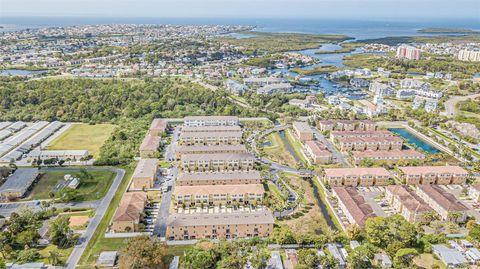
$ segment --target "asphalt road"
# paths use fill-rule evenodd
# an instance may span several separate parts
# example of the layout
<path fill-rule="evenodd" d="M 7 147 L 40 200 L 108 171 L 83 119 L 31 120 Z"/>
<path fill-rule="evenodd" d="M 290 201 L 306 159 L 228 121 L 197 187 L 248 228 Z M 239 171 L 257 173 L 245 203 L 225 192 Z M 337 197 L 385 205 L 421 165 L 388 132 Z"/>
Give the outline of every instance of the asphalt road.
<path fill-rule="evenodd" d="M 480 97 L 480 94 L 471 94 L 473 95 L 463 96 L 453 96 L 448 100 L 444 103 L 444 104 L 446 111 L 440 113 L 443 115 L 449 117 L 453 117 L 455 114 L 455 106 L 458 102 L 467 100 L 471 98 L 472 99 L 476 99 L 474 98 Z"/>
<path fill-rule="evenodd" d="M 334 147 L 332 143 L 321 134 L 317 129 L 312 127 L 313 128 L 311 128 L 314 134 L 316 139 L 323 143 L 333 155 L 333 159 L 342 165 L 343 166 L 348 168 L 349 164 L 345 157 Z"/>
<path fill-rule="evenodd" d="M 66 263 L 66 268 L 70 269 L 74 269 L 77 265 L 79 261 L 85 250 L 88 243 L 92 237 L 100 222 L 104 215 L 125 175 L 125 170 L 117 168 L 89 168 L 86 170 L 109 170 L 115 172 L 116 176 L 108 192 L 104 198 L 100 202 L 96 208 L 96 214 L 90 222 L 82 236 L 79 239 L 73 249 L 71 254 Z"/>
<path fill-rule="evenodd" d="M 178 175 L 178 169 L 174 166 L 171 170 L 172 180 L 165 182 L 166 186 L 169 186 L 169 190 L 163 193 L 158 215 L 154 226 L 153 235 L 160 237 L 166 237 L 166 232 L 167 224 L 166 224 L 169 213 L 170 203 L 171 205 L 171 199 L 174 187 L 174 184 Z"/>

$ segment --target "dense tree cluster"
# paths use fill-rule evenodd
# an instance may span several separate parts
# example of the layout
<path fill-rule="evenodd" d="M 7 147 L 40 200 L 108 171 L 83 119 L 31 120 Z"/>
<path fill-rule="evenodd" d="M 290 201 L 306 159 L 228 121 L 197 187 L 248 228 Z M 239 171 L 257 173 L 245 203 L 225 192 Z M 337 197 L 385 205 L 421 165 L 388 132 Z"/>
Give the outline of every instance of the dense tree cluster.
<path fill-rule="evenodd" d="M 34 121 L 38 120 L 98 123 L 109 122 L 119 125 L 110 138 L 102 148 L 96 164 L 103 165 L 128 164 L 136 154 L 139 145 L 152 119 L 156 117 L 167 118 L 177 118 L 189 115 L 236 115 L 245 117 L 260 116 L 265 115 L 258 110 L 242 108 L 232 103 L 225 92 L 208 90 L 197 84 L 178 78 L 163 78 L 161 79 L 129 80 L 111 79 L 107 80 L 95 79 L 50 79 L 23 81 L 8 81 L 0 82 L 0 120 L 13 120 Z"/>

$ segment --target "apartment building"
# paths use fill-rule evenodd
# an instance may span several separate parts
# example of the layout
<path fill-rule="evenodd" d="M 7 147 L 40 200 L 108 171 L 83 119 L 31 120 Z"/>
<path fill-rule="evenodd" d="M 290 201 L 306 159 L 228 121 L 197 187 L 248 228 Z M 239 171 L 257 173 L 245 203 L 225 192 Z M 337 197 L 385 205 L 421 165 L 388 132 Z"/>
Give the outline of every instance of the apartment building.
<path fill-rule="evenodd" d="M 230 144 L 240 144 L 242 137 L 242 131 L 237 132 L 182 132 L 179 137 L 179 145 L 216 145 L 225 144 L 223 145 Z"/>
<path fill-rule="evenodd" d="M 356 130 L 354 131 L 331 131 L 330 136 L 332 140 L 340 138 L 378 138 L 391 137 L 395 137 L 395 135 L 391 132 L 387 130 L 365 131 L 360 130 Z"/>
<path fill-rule="evenodd" d="M 180 164 L 180 168 L 186 171 L 194 171 L 198 170 L 202 171 L 211 170 L 217 171 L 230 170 L 247 170 L 252 169 L 254 164 L 255 160 L 254 156 L 248 153 L 233 154 L 229 153 L 219 153 L 215 154 L 185 154 L 181 157 Z"/>
<path fill-rule="evenodd" d="M 395 211 L 404 217 L 408 221 L 412 223 L 425 221 L 424 214 L 428 212 L 434 212 L 434 210 L 423 200 L 406 186 L 404 185 L 392 185 L 386 187 L 385 198 Z"/>
<path fill-rule="evenodd" d="M 340 137 L 335 139 L 341 151 L 363 151 L 367 150 L 374 151 L 378 150 L 382 151 L 395 150 L 401 150 L 403 145 L 403 139 L 393 136 L 387 137 Z"/>
<path fill-rule="evenodd" d="M 387 185 L 390 177 L 390 173 L 384 168 L 329 168 L 324 170 L 324 182 L 332 186 L 353 186 L 351 187 L 360 186 L 380 186 Z"/>
<path fill-rule="evenodd" d="M 301 140 L 299 141 L 304 141 L 313 140 L 314 138 L 313 132 L 311 127 L 305 122 L 294 122 L 292 125 L 295 135 Z"/>
<path fill-rule="evenodd" d="M 129 189 L 132 190 L 139 190 L 153 188 L 155 180 L 156 180 L 158 171 L 158 167 L 159 163 L 158 159 L 140 159 L 136 167 L 132 176 L 132 182 Z"/>
<path fill-rule="evenodd" d="M 348 220 L 350 224 L 355 224 L 361 227 L 365 225 L 367 218 L 377 217 L 372 208 L 358 192 L 356 188 L 350 187 L 332 187 L 332 193 L 337 199 L 339 208 L 341 209 L 345 216 Z"/>
<path fill-rule="evenodd" d="M 254 170 L 248 171 L 236 170 L 238 171 L 211 172 L 204 172 L 182 173 L 178 176 L 176 182 L 176 186 L 188 186 L 211 185 L 224 185 L 247 184 L 261 184 L 261 176 L 259 172 Z"/>
<path fill-rule="evenodd" d="M 368 120 L 321 120 L 323 121 L 319 121 L 319 125 L 320 129 L 322 132 L 329 131 L 352 131 L 356 130 L 363 131 L 375 131 L 376 127 L 376 123 L 374 121 Z"/>
<path fill-rule="evenodd" d="M 177 240 L 212 239 L 222 238 L 226 239 L 235 238 L 266 237 L 273 231 L 274 218 L 271 212 L 266 209 L 261 211 L 241 212 L 202 214 L 203 213 L 187 214 L 174 214 L 169 216 L 167 220 L 167 228 L 166 237 L 170 240 Z"/>
<path fill-rule="evenodd" d="M 148 134 L 144 138 L 141 144 L 139 149 L 140 155 L 140 157 L 145 158 L 150 158 L 155 156 L 158 152 L 161 141 L 161 137 Z"/>
<path fill-rule="evenodd" d="M 326 146 L 321 143 L 320 141 L 314 140 L 307 140 L 303 145 L 303 151 L 308 158 L 307 159 L 310 165 L 311 164 L 327 164 L 332 162 L 332 153 L 328 150 Z"/>
<path fill-rule="evenodd" d="M 199 145 L 185 146 L 181 146 L 176 149 L 176 159 L 180 159 L 182 155 L 187 154 L 204 154 L 227 153 L 246 153 L 247 151 L 246 146 L 241 144 L 237 144 L 235 145 Z"/>
<path fill-rule="evenodd" d="M 434 210 L 438 213 L 443 220 L 447 220 L 460 222 L 464 222 L 467 216 L 465 212 L 469 209 L 456 199 L 454 195 L 447 192 L 441 186 L 437 185 L 427 185 L 421 184 L 417 186 L 416 191 L 417 195 L 427 203 Z M 452 214 L 459 214 L 453 218 Z"/>
<path fill-rule="evenodd" d="M 190 127 L 201 126 L 226 126 L 239 125 L 239 121 L 238 117 L 234 116 L 190 116 L 184 118 L 184 126 Z"/>
<path fill-rule="evenodd" d="M 142 219 L 145 206 L 147 202 L 147 198 L 146 193 L 142 192 L 126 192 L 123 196 L 113 218 L 111 226 L 111 230 L 115 232 L 135 232 L 139 231 L 139 225 Z"/>
<path fill-rule="evenodd" d="M 216 132 L 241 132 L 241 127 L 237 125 L 231 125 L 225 126 L 227 125 L 224 125 L 220 126 L 183 126 L 181 130 L 183 133 L 198 132 L 205 132 L 209 133 Z"/>
<path fill-rule="evenodd" d="M 374 161 L 380 161 L 395 162 L 401 160 L 421 160 L 427 158 L 424 154 L 415 150 L 402 150 L 397 149 L 393 150 L 378 150 L 352 151 L 352 157 L 355 164 L 360 164 L 363 160 L 368 159 Z"/>
<path fill-rule="evenodd" d="M 399 59 L 415 60 L 419 60 L 421 55 L 421 50 L 412 46 L 406 45 L 402 45 L 398 47 L 396 53 L 396 58 Z"/>
<path fill-rule="evenodd" d="M 458 59 L 462 61 L 467 61 L 480 62 L 480 51 L 466 50 L 460 50 L 458 54 Z"/>
<path fill-rule="evenodd" d="M 416 167 L 399 167 L 401 177 L 405 180 L 406 184 L 439 184 L 443 185 L 452 184 L 464 184 L 468 177 L 468 172 L 460 166 L 420 166 Z"/>
<path fill-rule="evenodd" d="M 265 192 L 262 184 L 236 184 L 234 185 L 209 185 L 187 186 L 176 186 L 173 194 L 174 200 L 177 206 L 185 205 L 189 206 L 210 205 L 228 205 L 237 203 L 242 204 L 262 204 L 264 193 Z"/>
<path fill-rule="evenodd" d="M 165 132 L 166 134 L 168 124 L 166 120 L 157 118 L 153 120 L 149 129 L 149 134 L 153 136 L 162 136 Z"/>

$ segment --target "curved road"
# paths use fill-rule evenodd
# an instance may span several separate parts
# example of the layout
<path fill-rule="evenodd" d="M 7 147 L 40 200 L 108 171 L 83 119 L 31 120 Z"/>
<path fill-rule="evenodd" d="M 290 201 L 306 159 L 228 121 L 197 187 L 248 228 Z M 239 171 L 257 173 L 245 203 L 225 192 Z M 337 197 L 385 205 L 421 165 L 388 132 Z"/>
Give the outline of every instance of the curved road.
<path fill-rule="evenodd" d="M 449 117 L 454 117 L 455 115 L 455 107 L 457 103 L 461 101 L 465 101 L 469 99 L 474 99 L 478 97 L 480 97 L 480 94 L 471 94 L 473 95 L 461 96 L 453 96 L 448 100 L 444 103 L 446 111 L 440 113 L 443 115 Z"/>
<path fill-rule="evenodd" d="M 108 170 L 116 173 L 116 176 L 108 192 L 96 208 L 96 213 L 83 234 L 79 239 L 74 247 L 70 256 L 67 261 L 65 267 L 69 269 L 73 269 L 76 267 L 88 244 L 103 217 L 115 194 L 125 175 L 125 170 L 118 168 L 87 168 L 87 170 Z M 48 168 L 51 169 L 56 170 L 57 168 Z M 64 170 L 69 168 L 59 168 Z"/>

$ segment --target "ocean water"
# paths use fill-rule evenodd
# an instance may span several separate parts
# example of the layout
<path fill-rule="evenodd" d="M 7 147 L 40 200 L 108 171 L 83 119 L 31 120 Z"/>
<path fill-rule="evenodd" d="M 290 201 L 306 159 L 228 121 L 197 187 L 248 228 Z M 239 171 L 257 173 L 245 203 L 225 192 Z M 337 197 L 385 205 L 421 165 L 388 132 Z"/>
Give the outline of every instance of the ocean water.
<path fill-rule="evenodd" d="M 464 28 L 480 30 L 480 19 L 476 20 L 467 20 L 463 19 L 453 20 L 427 20 L 405 21 L 384 21 L 341 19 L 279 19 L 215 18 L 138 18 L 92 17 L 12 17 L 2 16 L 0 19 L 0 25 L 4 27 L 0 31 L 12 31 L 30 28 L 79 25 L 108 24 L 122 23 L 133 24 L 166 24 L 189 25 L 213 25 L 217 24 L 230 25 L 252 25 L 257 26 L 257 31 L 276 32 L 288 32 L 307 33 L 330 34 L 344 34 L 359 39 L 379 38 L 388 36 L 425 35 L 416 32 L 419 29 L 432 27 L 443 28 Z"/>

